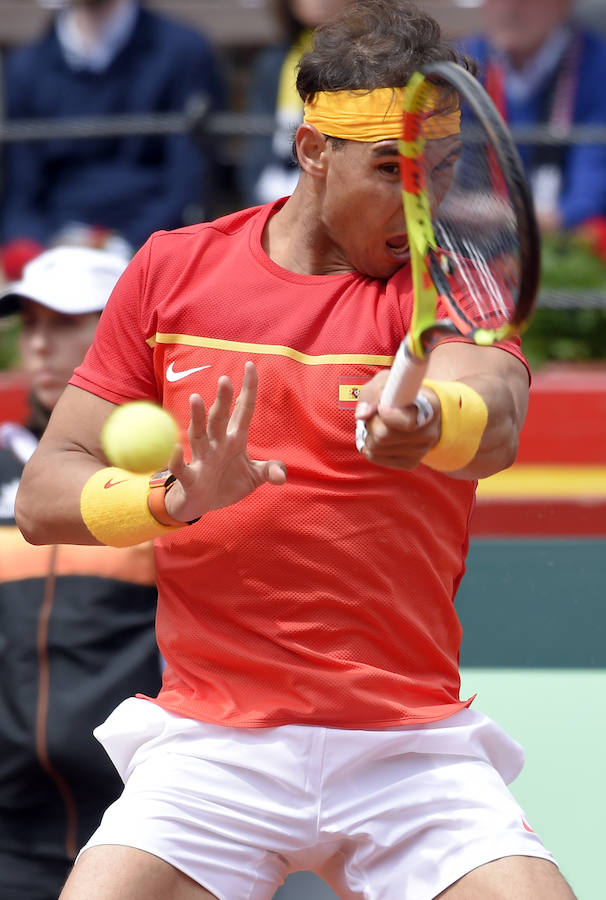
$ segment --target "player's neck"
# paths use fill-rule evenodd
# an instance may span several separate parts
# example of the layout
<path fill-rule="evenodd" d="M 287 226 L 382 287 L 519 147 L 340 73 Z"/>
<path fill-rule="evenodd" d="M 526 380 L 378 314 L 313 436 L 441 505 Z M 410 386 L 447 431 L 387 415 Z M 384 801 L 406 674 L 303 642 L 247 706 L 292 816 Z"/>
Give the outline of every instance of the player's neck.
<path fill-rule="evenodd" d="M 297 189 L 280 210 L 269 219 L 262 237 L 263 248 L 272 261 L 286 270 L 299 274 L 318 275 L 340 274 L 352 271 L 351 267 L 327 236 L 319 223 L 318 212 L 312 200 L 303 192 Z"/>

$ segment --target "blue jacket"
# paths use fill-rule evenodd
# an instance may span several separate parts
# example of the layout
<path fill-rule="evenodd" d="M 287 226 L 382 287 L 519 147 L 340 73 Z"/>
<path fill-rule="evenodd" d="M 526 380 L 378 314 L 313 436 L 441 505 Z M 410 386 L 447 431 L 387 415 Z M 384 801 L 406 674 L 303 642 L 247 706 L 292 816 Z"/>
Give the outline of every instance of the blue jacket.
<path fill-rule="evenodd" d="M 278 45 L 267 47 L 259 53 L 253 62 L 249 76 L 245 110 L 250 114 L 275 116 L 278 96 L 278 90 L 281 70 L 289 50 L 290 44 L 286 42 Z M 255 189 L 261 174 L 267 165 L 272 164 L 291 171 L 297 167 L 291 152 L 286 159 L 277 156 L 273 147 L 273 135 L 269 135 L 252 136 L 246 141 L 243 159 L 237 173 L 243 202 L 245 206 L 253 206 L 260 202 Z"/>
<path fill-rule="evenodd" d="M 606 216 L 606 143 L 599 145 L 578 144 L 565 146 L 559 155 L 559 162 L 562 172 L 563 180 L 559 203 L 565 227 L 572 227 L 593 216 Z M 573 110 L 573 125 L 606 125 L 606 40 L 597 34 L 582 30 L 580 34 L 580 59 Z M 523 125 L 546 124 L 545 113 L 556 75 L 552 75 L 528 101 L 521 103 L 513 103 L 508 99 L 507 119 L 510 125 Z M 483 37 L 474 37 L 465 42 L 463 49 L 479 63 L 481 79 L 490 56 L 490 46 Z M 521 147 L 521 153 L 528 170 L 532 169 L 532 154 L 529 147 Z"/>
<path fill-rule="evenodd" d="M 5 144 L 0 239 L 4 241 L 27 236 L 45 243 L 60 228 L 72 222 L 104 226 L 120 233 L 136 248 L 154 231 L 182 226 L 185 206 L 204 203 L 210 179 L 210 160 L 191 138 L 180 135 L 149 137 L 63 139 Z M 104 72 L 75 71 L 66 64 L 53 26 L 37 43 L 12 51 L 5 65 L 6 110 L 8 118 L 70 117 L 102 115 L 181 112 L 192 95 L 205 94 L 218 106 L 223 105 L 224 88 L 211 46 L 202 34 L 140 8 L 131 39 Z"/>

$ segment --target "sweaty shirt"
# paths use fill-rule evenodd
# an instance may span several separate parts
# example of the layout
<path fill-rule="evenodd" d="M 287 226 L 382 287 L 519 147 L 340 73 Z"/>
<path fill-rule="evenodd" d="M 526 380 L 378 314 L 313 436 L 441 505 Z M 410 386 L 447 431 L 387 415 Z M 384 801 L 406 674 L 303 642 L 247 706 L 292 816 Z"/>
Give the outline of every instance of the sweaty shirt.
<path fill-rule="evenodd" d="M 460 709 L 458 663 L 461 630 L 453 599 L 464 569 L 475 483 L 451 478 L 422 465 L 411 471 L 396 471 L 370 464 L 356 449 L 354 412 L 357 390 L 391 359 L 409 324 L 411 288 L 408 266 L 385 282 L 356 273 L 311 276 L 285 271 L 268 258 L 260 245 L 264 226 L 275 205 L 240 212 L 208 224 L 153 235 L 122 276 L 103 315 L 93 346 L 71 382 L 116 404 L 143 397 L 159 401 L 176 416 L 184 433 L 188 424 L 190 392 L 199 392 L 209 406 L 220 374 L 228 374 L 238 390 L 245 360 L 253 360 L 259 372 L 259 397 L 248 441 L 251 458 L 281 458 L 288 467 L 288 482 L 279 488 L 266 484 L 234 506 L 209 513 L 198 522 L 155 542 L 158 595 L 157 640 L 167 666 L 157 702 L 168 710 L 210 722 L 247 727 L 302 723 L 348 728 L 377 728 L 437 720 Z M 506 348 L 521 356 L 513 343 Z"/>

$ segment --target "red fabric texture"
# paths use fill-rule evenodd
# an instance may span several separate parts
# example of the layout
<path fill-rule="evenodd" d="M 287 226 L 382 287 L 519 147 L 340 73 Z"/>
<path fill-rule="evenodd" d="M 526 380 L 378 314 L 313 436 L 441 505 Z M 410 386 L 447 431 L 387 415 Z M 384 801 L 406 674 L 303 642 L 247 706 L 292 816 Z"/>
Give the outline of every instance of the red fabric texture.
<path fill-rule="evenodd" d="M 411 279 L 404 268 L 386 283 L 356 273 L 311 277 L 282 270 L 262 252 L 261 234 L 272 207 L 240 212 L 216 222 L 152 236 L 122 277 L 102 317 L 94 344 L 71 382 L 116 403 L 139 398 L 156 399 L 175 415 L 184 433 L 188 423 L 188 395 L 196 390 L 211 404 L 219 375 L 228 374 L 238 389 L 245 360 L 252 359 L 259 370 L 259 398 L 249 437 L 251 457 L 283 459 L 288 468 L 288 483 L 280 489 L 266 485 L 235 506 L 205 515 L 198 523 L 156 542 L 159 601 L 157 626 L 160 649 L 168 664 L 158 702 L 168 710 L 206 721 L 246 727 L 301 723 L 350 728 L 376 728 L 436 720 L 460 710 L 458 660 L 461 631 L 453 599 L 463 572 L 475 486 L 421 466 L 411 472 L 397 472 L 369 464 L 355 449 L 353 405 L 341 389 L 362 384 L 389 362 L 409 324 Z M 177 373 L 201 366 L 200 371 L 175 381 L 165 378 L 170 364 Z M 506 348 L 520 357 L 517 344 Z"/>

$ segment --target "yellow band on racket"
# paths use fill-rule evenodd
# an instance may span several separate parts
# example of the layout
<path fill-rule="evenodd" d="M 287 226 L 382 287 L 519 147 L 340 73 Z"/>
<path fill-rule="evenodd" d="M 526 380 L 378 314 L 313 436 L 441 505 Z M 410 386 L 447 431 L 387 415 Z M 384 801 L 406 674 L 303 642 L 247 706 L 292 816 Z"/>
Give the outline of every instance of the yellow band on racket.
<path fill-rule="evenodd" d="M 402 131 L 402 107 L 406 88 L 380 88 L 370 91 L 330 91 L 318 92 L 311 101 L 304 104 L 304 121 L 315 126 L 323 134 L 344 139 L 365 142 L 375 142 L 400 138 Z M 449 136 L 460 132 L 460 110 L 442 113 L 436 108 L 440 94 L 437 88 L 429 86 L 424 96 L 423 135 L 427 138 L 439 138 Z"/>
<path fill-rule="evenodd" d="M 422 461 L 426 465 L 439 471 L 449 472 L 463 468 L 473 459 L 477 452 L 487 424 L 488 414 L 486 403 L 477 391 L 462 382 L 456 381 L 437 381 L 426 379 L 422 383 L 432 389 L 439 397 L 441 409 L 441 435 L 439 441 L 425 456 Z"/>
<path fill-rule="evenodd" d="M 150 491 L 149 474 L 136 474 L 117 467 L 107 467 L 95 472 L 84 485 L 80 500 L 81 515 L 86 526 L 93 536 L 103 544 L 115 547 L 124 547 L 133 545 L 172 533 L 178 528 L 162 525 L 152 515 L 148 506 L 148 498 Z"/>

